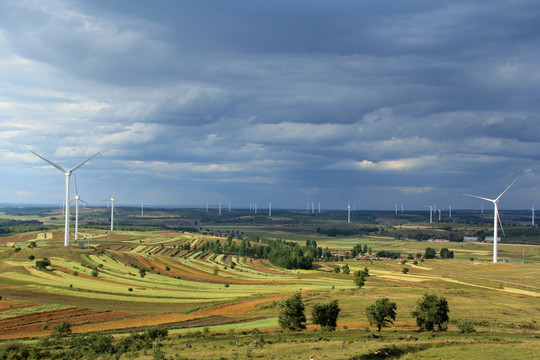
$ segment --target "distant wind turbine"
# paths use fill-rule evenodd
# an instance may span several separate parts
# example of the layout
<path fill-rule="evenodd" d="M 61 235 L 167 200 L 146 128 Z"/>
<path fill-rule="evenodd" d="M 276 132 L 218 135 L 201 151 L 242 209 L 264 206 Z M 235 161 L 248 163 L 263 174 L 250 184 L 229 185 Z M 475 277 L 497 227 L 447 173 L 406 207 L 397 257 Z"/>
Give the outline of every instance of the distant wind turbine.
<path fill-rule="evenodd" d="M 497 243 L 498 233 L 497 235 L 498 228 L 497 230 L 498 221 L 500 221 L 498 209 L 499 200 L 509 189 L 516 181 L 519 178 L 516 178 L 497 198 L 491 199 L 474 195 L 466 194 L 462 195 L 477 198 L 491 202 L 494 204 L 494 209 L 493 242 L 493 263 L 497 263 Z"/>
<path fill-rule="evenodd" d="M 78 230 L 79 210 L 79 201 L 89 205 L 87 202 L 80 198 L 78 194 L 76 176 L 74 175 L 75 192 L 75 196 L 73 200 L 74 201 L 75 201 L 76 210 L 75 221 L 75 241 L 78 241 Z"/>
<path fill-rule="evenodd" d="M 534 203 L 531 210 L 532 212 L 532 220 L 531 222 L 532 226 L 535 226 L 535 214 Z"/>
<path fill-rule="evenodd" d="M 272 207 L 270 201 L 269 203 L 269 215 L 267 216 L 271 217 L 272 215 L 271 216 Z"/>
<path fill-rule="evenodd" d="M 452 208 L 453 207 L 449 206 L 449 218 L 451 218 L 452 214 Z"/>
<path fill-rule="evenodd" d="M 111 206 L 111 224 L 110 231 L 114 231 L 114 204 L 115 200 L 114 196 L 115 196 L 117 190 L 115 190 L 110 199 L 102 200 L 105 201 L 110 202 Z"/>
<path fill-rule="evenodd" d="M 432 216 L 433 206 L 429 205 L 426 205 L 426 207 L 429 207 L 430 211 L 430 223 L 432 223 Z"/>
<path fill-rule="evenodd" d="M 351 209 L 350 202 L 349 202 L 347 207 L 348 211 L 348 223 L 352 222 L 350 220 Z"/>
<path fill-rule="evenodd" d="M 32 153 L 48 163 L 56 168 L 65 174 L 65 201 L 66 205 L 65 210 L 65 230 L 64 245 L 69 247 L 69 209 L 70 187 L 70 178 L 71 174 L 87 162 L 99 154 L 100 152 L 97 153 L 92 156 L 74 167 L 68 170 L 66 170 L 62 167 L 46 159 L 40 155 L 32 151 Z"/>

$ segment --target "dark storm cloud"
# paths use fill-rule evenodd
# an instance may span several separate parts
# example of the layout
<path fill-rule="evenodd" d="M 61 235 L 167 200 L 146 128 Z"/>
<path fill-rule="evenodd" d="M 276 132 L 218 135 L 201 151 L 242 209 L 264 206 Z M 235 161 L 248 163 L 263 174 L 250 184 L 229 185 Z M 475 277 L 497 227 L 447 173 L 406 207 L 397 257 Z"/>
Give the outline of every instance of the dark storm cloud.
<path fill-rule="evenodd" d="M 103 156 L 93 163 L 102 178 L 112 179 L 114 167 L 120 183 L 137 176 L 130 193 L 145 192 L 144 182 L 157 182 L 163 190 L 151 192 L 163 202 L 198 203 L 209 195 L 249 203 L 248 197 L 279 197 L 291 207 L 302 206 L 306 197 L 317 198 L 336 208 L 352 197 L 368 199 L 364 207 L 385 208 L 401 197 L 423 204 L 434 196 L 448 202 L 470 184 L 499 187 L 515 174 L 526 172 L 520 185 L 529 189 L 537 179 L 540 144 L 537 128 L 539 104 L 540 6 L 534 1 L 448 1 L 375 2 L 307 1 L 158 1 L 150 3 L 130 1 L 13 1 L 0 4 L 0 64 L 5 71 L 0 94 L 1 159 L 20 157 L 36 165 L 36 159 L 24 155 L 32 148 L 60 157 L 82 157 L 103 149 Z M 540 194 L 528 192 L 530 198 Z"/>

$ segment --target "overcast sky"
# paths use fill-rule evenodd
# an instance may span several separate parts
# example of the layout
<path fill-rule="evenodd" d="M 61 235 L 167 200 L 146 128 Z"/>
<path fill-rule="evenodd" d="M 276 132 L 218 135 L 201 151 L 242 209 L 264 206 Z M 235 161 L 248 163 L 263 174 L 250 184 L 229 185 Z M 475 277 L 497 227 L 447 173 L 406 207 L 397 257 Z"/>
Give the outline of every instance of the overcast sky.
<path fill-rule="evenodd" d="M 321 208 L 345 209 L 349 200 L 356 209 L 393 209 L 396 203 L 406 209 L 426 209 L 424 205 L 437 204 L 437 208 L 493 208 L 488 202 L 462 196 L 463 192 L 495 199 L 518 175 L 519 179 L 501 200 L 500 209 L 529 209 L 540 202 L 540 4 L 539 0 L 477 1 L 236 0 L 124 1 L 5 0 L 0 2 L 0 203 L 60 203 L 64 197 L 64 175 L 30 152 L 34 151 L 68 170 L 97 152 L 102 153 L 76 171 L 79 196 L 98 206 L 116 190 L 116 204 L 203 205 L 207 202 L 245 208 L 256 202 L 259 208 L 306 208 L 308 202 L 321 203 Z"/>

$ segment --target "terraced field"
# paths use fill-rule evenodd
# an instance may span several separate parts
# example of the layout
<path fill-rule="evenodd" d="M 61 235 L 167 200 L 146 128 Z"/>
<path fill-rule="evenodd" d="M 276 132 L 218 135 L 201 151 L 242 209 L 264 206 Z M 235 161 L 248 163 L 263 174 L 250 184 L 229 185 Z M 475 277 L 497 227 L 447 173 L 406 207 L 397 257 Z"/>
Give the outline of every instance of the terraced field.
<path fill-rule="evenodd" d="M 511 259 L 509 263 L 493 264 L 489 261 L 491 247 L 480 244 L 449 244 L 410 242 L 375 238 L 318 240 L 320 246 L 347 250 L 359 241 L 377 249 L 390 249 L 399 251 L 403 254 L 420 252 L 428 246 L 438 248 L 449 246 L 456 254 L 456 260 L 428 260 L 414 264 L 410 261 L 363 261 L 351 260 L 317 263 L 319 270 L 287 270 L 274 266 L 265 260 L 196 251 L 202 243 L 217 238 L 196 234 L 169 232 L 117 232 L 95 231 L 90 233 L 94 246 L 89 248 L 65 247 L 57 233 L 31 233 L 3 239 L 0 249 L 0 280 L 2 295 L 0 302 L 0 339 L 33 338 L 49 335 L 53 326 L 65 321 L 71 324 L 74 333 L 104 332 L 118 334 L 139 330 L 158 325 L 169 330 L 169 334 L 182 334 L 205 329 L 216 332 L 239 330 L 278 328 L 276 302 L 295 292 L 301 292 L 308 310 L 314 303 L 338 299 L 342 310 L 338 324 L 339 329 L 363 329 L 369 326 L 364 309 L 382 296 L 398 302 L 398 320 L 394 326 L 408 332 L 416 327 L 411 314 L 417 300 L 426 292 L 435 292 L 443 295 L 449 300 L 452 320 L 471 319 L 487 329 L 529 329 L 535 335 L 538 331 L 531 319 L 540 319 L 540 283 L 538 276 L 539 262 L 531 261 L 539 256 L 537 247 L 514 245 L 501 245 L 501 253 Z M 369 267 L 371 275 L 361 290 L 354 289 L 351 275 L 332 272 L 335 266 L 342 267 L 346 264 L 353 271 Z M 35 261 L 45 257 L 51 259 L 51 266 L 44 270 L 37 269 Z M 37 239 L 38 248 L 31 249 L 26 245 Z M 410 270 L 406 275 L 402 271 L 404 266 Z"/>

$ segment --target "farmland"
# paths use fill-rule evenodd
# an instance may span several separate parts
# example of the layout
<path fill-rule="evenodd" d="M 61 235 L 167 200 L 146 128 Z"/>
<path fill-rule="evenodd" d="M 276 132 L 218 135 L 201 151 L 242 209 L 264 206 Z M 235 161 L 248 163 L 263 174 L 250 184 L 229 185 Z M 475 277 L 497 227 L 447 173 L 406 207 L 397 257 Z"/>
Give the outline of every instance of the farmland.
<path fill-rule="evenodd" d="M 514 349 L 517 358 L 533 358 L 534 351 L 538 351 L 540 286 L 537 274 L 540 267 L 540 246 L 502 243 L 499 252 L 500 264 L 491 263 L 491 245 L 482 243 L 412 241 L 397 239 L 394 232 L 407 225 L 373 224 L 382 228 L 375 234 L 329 237 L 307 228 L 328 226 L 351 227 L 331 219 L 307 226 L 304 218 L 298 226 L 302 231 L 292 232 L 293 224 L 274 224 L 255 219 L 249 223 L 206 224 L 193 232 L 158 227 L 159 219 L 170 224 L 171 218 L 157 213 L 148 220 L 154 228 L 148 228 L 142 218 L 135 221 L 142 229 L 109 231 L 94 227 L 81 227 L 80 237 L 86 239 L 81 246 L 63 247 L 62 229 L 51 228 L 14 234 L 0 238 L 0 281 L 2 290 L 0 304 L 0 341 L 5 344 L 15 340 L 30 344 L 48 337 L 55 326 L 65 322 L 70 323 L 73 334 L 111 334 L 117 339 L 155 327 L 168 330 L 169 337 L 162 342 L 163 351 L 171 357 L 176 354 L 185 358 L 212 358 L 218 352 L 222 358 L 297 358 L 300 353 L 328 359 L 345 359 L 358 357 L 384 349 L 390 355 L 394 352 L 402 358 L 447 358 L 458 353 L 465 357 L 489 358 L 491 354 Z M 237 237 L 249 238 L 253 246 L 264 237 L 282 239 L 303 245 L 308 240 L 316 240 L 318 247 L 343 253 L 360 243 L 373 251 L 389 250 L 401 253 L 401 259 L 388 260 L 337 258 L 316 261 L 312 270 L 284 269 L 265 259 L 200 251 L 204 244 L 217 241 L 225 242 L 228 238 L 238 242 Z M 281 332 L 277 320 L 277 302 L 297 292 L 301 293 L 309 316 L 312 305 L 338 299 L 341 311 L 336 332 L 321 332 L 318 326 L 308 324 L 308 329 L 300 332 Z M 419 332 L 411 313 L 416 303 L 426 292 L 436 293 L 448 299 L 451 321 L 447 333 Z M 380 339 L 367 338 L 377 329 L 369 326 L 364 309 L 383 296 L 397 303 L 396 323 L 389 329 L 383 329 Z M 333 271 L 345 265 L 353 271 L 369 268 L 369 276 L 364 287 L 356 290 L 351 275 Z M 445 246 L 455 253 L 454 259 L 416 259 L 429 246 L 438 252 Z M 477 332 L 473 335 L 458 334 L 457 322 L 466 319 L 474 323 Z M 179 222 L 183 227 L 202 221 L 191 214 Z M 52 264 L 45 269 L 37 269 L 36 260 L 48 258 Z M 430 227 L 420 222 L 408 225 L 425 232 Z M 138 353 L 141 358 L 155 358 L 149 350 Z M 51 219 L 42 213 L 24 220 Z M 99 214 L 89 212 L 86 216 L 96 218 Z M 457 229 L 465 225 L 446 224 Z"/>

